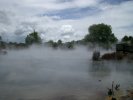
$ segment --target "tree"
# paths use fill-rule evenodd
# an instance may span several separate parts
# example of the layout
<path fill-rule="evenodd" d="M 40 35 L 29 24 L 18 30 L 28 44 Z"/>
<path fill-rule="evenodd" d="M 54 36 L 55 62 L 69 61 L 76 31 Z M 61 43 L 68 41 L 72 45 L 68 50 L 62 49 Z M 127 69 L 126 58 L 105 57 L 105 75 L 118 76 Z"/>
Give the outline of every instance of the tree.
<path fill-rule="evenodd" d="M 60 40 L 58 40 L 57 43 L 59 46 L 62 45 L 62 41 Z"/>
<path fill-rule="evenodd" d="M 128 42 L 129 40 L 128 36 L 125 35 L 122 39 L 121 41 L 124 42 Z"/>
<path fill-rule="evenodd" d="M 53 40 L 49 40 L 47 43 L 48 45 L 54 48 L 57 48 L 58 47 L 58 43 L 54 42 Z"/>
<path fill-rule="evenodd" d="M 121 40 L 121 42 L 132 44 L 133 44 L 133 37 L 131 36 L 127 36 L 125 35 Z"/>
<path fill-rule="evenodd" d="M 35 44 L 33 43 L 37 44 L 40 44 L 42 42 L 40 36 L 39 38 L 38 32 L 34 31 L 34 32 L 28 35 L 27 36 L 25 39 L 25 43 L 28 44 Z"/>
<path fill-rule="evenodd" d="M 112 29 L 110 25 L 108 25 L 101 23 L 103 24 L 94 24 L 88 28 L 89 34 L 88 34 L 84 37 L 84 41 L 86 42 L 90 42 L 100 44 L 108 44 L 106 45 L 112 44 L 116 42 L 117 42 L 117 38 L 115 36 L 112 32 Z"/>
<path fill-rule="evenodd" d="M 2 37 L 0 35 L 0 43 L 2 41 Z"/>
<path fill-rule="evenodd" d="M 0 35 L 0 50 L 1 48 L 2 37 Z"/>
<path fill-rule="evenodd" d="M 6 42 L 3 41 L 1 35 L 0 37 L 0 50 L 1 48 L 5 49 L 6 47 Z"/>
<path fill-rule="evenodd" d="M 49 45 L 51 45 L 55 42 L 53 40 L 49 40 L 47 43 Z"/>
<path fill-rule="evenodd" d="M 69 49 L 73 49 L 74 47 L 74 42 L 72 40 L 71 42 L 67 42 L 66 45 L 67 48 Z"/>
<path fill-rule="evenodd" d="M 58 46 L 59 45 L 55 42 L 53 42 L 52 46 L 53 48 L 57 48 Z"/>

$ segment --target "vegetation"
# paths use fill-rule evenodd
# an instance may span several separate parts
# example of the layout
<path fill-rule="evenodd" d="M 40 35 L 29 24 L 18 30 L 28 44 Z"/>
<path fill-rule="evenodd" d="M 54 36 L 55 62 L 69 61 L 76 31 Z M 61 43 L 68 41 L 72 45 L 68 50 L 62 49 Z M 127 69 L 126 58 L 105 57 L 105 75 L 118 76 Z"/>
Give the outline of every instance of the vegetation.
<path fill-rule="evenodd" d="M 117 42 L 118 39 L 115 36 L 112 32 L 112 30 L 111 26 L 103 23 L 99 24 L 95 24 L 91 25 L 88 29 L 89 34 L 87 34 L 84 38 L 80 40 L 67 42 L 63 43 L 62 40 L 59 40 L 56 42 L 52 40 L 48 40 L 50 41 L 43 43 L 49 45 L 50 47 L 57 48 L 69 49 L 73 49 L 75 45 L 86 45 L 90 44 L 89 46 L 93 48 L 94 46 L 95 48 L 95 44 L 99 44 L 97 45 L 108 48 L 113 44 Z M 27 47 L 28 45 L 35 44 L 41 44 L 42 42 L 41 37 L 40 39 L 39 33 L 34 30 L 35 31 L 26 36 L 25 41 L 25 43 L 21 43 L 9 42 L 10 43 L 3 42 L 1 35 L 0 38 L 0 48 L 6 48 L 6 46 L 10 48 L 14 47 L 16 48 L 23 47 Z M 125 43 L 129 43 L 133 44 L 133 37 L 131 36 L 125 36 L 120 40 Z"/>
<path fill-rule="evenodd" d="M 34 32 L 26 36 L 28 37 L 25 38 L 25 42 L 27 45 L 34 44 L 40 44 L 42 42 L 40 36 L 39 38 L 38 32 L 34 31 Z"/>
<path fill-rule="evenodd" d="M 0 35 L 0 43 L 2 41 L 2 37 Z"/>
<path fill-rule="evenodd" d="M 89 30 L 89 34 L 88 34 L 84 37 L 84 41 L 86 42 L 90 42 L 96 44 L 94 43 L 99 44 L 101 44 L 99 45 L 104 44 L 109 45 L 117 42 L 117 39 L 112 32 L 112 29 L 110 25 L 108 25 L 101 23 L 103 24 L 95 24 L 89 27 L 88 32 Z"/>
<path fill-rule="evenodd" d="M 127 36 L 126 35 L 121 39 L 121 43 L 122 42 L 130 44 L 133 44 L 133 37 L 131 36 Z"/>
<path fill-rule="evenodd" d="M 67 49 L 73 49 L 74 47 L 74 41 L 62 43 L 62 40 L 57 40 L 59 41 L 55 42 L 52 40 L 48 40 L 50 41 L 46 42 L 47 45 L 52 47 L 56 49 L 56 48 Z"/>
<path fill-rule="evenodd" d="M 73 49 L 74 47 L 74 41 L 70 41 L 72 42 L 68 42 L 67 41 L 66 46 L 68 49 Z"/>
<path fill-rule="evenodd" d="M 6 48 L 6 44 L 3 40 L 2 42 L 2 37 L 0 35 L 0 49 L 3 49 L 1 48 L 5 49 Z"/>
<path fill-rule="evenodd" d="M 50 40 L 46 43 L 49 47 L 50 46 L 54 48 L 57 48 L 58 46 L 58 44 L 52 40 Z"/>

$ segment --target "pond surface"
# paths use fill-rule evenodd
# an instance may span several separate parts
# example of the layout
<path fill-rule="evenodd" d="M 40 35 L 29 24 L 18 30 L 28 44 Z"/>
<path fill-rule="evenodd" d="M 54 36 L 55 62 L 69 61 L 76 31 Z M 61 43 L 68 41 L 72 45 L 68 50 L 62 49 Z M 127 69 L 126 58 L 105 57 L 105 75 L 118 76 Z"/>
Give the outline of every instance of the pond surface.
<path fill-rule="evenodd" d="M 74 50 L 54 50 L 47 48 L 39 48 L 33 47 L 27 50 L 9 51 L 7 55 L 0 55 L 0 100 L 103 100 L 104 96 L 106 95 L 107 89 L 111 87 L 112 80 L 113 81 L 121 85 L 121 88 L 124 89 L 132 88 L 133 86 L 133 61 L 106 61 L 94 62 L 91 60 L 92 52 L 84 48 L 78 48 Z"/>

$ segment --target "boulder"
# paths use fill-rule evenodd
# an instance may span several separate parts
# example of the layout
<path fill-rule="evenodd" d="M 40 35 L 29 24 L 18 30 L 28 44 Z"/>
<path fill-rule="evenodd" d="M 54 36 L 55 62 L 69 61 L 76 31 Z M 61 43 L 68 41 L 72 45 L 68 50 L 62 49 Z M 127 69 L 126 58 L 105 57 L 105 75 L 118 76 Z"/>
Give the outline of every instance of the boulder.
<path fill-rule="evenodd" d="M 100 60 L 100 52 L 98 51 L 94 51 L 93 54 L 92 58 L 95 62 L 96 61 Z"/>
<path fill-rule="evenodd" d="M 107 53 L 103 55 L 102 55 L 101 59 L 108 60 L 122 60 L 126 55 L 121 52 L 113 52 L 111 53 Z"/>

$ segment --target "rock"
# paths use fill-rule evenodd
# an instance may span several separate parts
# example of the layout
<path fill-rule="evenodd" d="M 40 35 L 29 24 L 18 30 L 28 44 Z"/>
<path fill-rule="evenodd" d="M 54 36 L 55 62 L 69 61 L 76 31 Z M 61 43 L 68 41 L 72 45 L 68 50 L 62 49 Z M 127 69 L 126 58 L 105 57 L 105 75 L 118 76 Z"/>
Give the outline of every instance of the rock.
<path fill-rule="evenodd" d="M 100 52 L 98 51 L 94 51 L 93 54 L 92 58 L 95 62 L 96 61 L 100 60 Z"/>
<path fill-rule="evenodd" d="M 107 53 L 103 55 L 102 55 L 101 59 L 108 60 L 121 60 L 127 55 L 125 55 L 121 52 L 114 52 L 110 53 Z"/>

